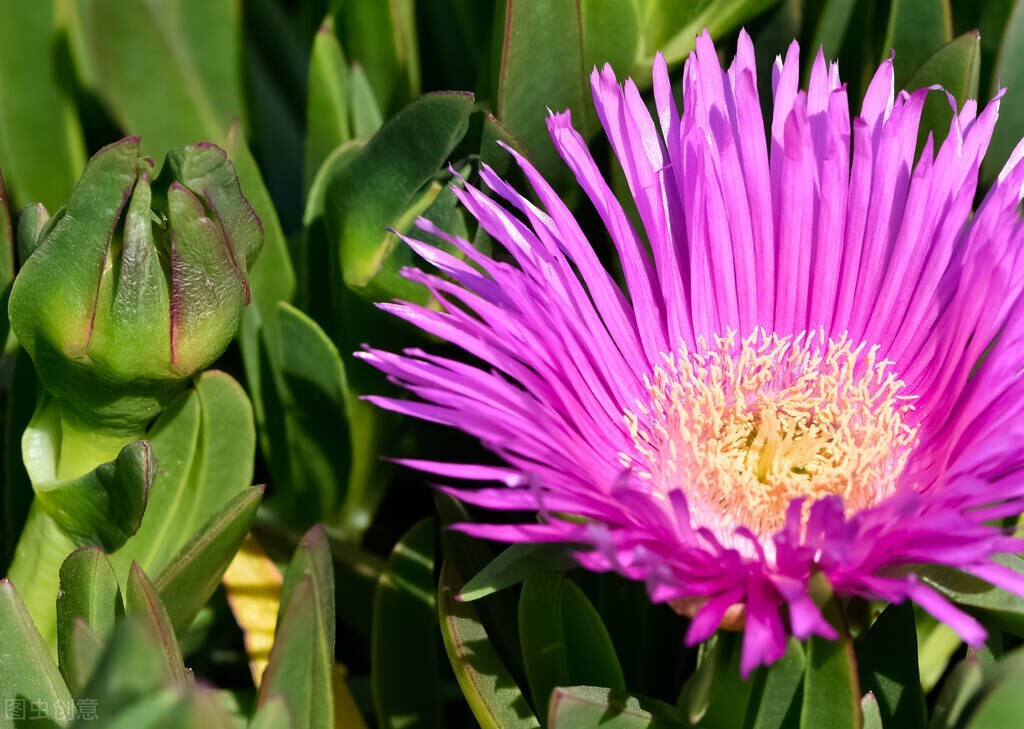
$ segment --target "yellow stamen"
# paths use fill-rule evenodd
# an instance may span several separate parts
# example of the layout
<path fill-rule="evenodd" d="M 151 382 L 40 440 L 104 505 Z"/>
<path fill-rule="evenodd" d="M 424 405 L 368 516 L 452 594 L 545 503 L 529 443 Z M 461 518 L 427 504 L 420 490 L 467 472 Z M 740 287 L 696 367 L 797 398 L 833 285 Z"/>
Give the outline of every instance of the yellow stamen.
<path fill-rule="evenodd" d="M 645 383 L 650 399 L 625 416 L 635 444 L 635 455 L 622 454 L 623 463 L 649 482 L 654 494 L 665 494 L 679 487 L 685 491 L 694 521 L 724 536 L 743 525 L 761 537 L 782 527 L 787 508 L 795 498 L 806 497 L 805 505 L 829 494 L 841 495 L 848 513 L 871 506 L 892 492 L 915 444 L 917 429 L 911 422 L 912 401 L 888 361 L 878 358 L 878 348 L 852 344 L 846 335 L 832 341 L 821 331 L 782 337 L 759 330 L 741 341 L 732 332 L 710 344 L 702 339 L 693 351 L 684 346 L 676 353 L 667 353 Z"/>

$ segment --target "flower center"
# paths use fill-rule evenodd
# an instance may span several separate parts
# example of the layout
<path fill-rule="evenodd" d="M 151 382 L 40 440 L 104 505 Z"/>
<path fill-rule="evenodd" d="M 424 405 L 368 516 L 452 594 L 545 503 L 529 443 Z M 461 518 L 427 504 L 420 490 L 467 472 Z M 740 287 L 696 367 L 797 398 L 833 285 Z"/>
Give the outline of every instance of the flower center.
<path fill-rule="evenodd" d="M 903 393 L 904 385 L 875 347 L 852 344 L 845 334 L 835 341 L 818 332 L 781 337 L 761 330 L 739 341 L 734 333 L 666 355 L 645 383 L 649 401 L 625 416 L 639 457 L 622 454 L 623 462 L 660 493 L 683 488 L 695 523 L 728 540 L 739 525 L 762 537 L 781 529 L 792 500 L 805 497 L 805 507 L 827 495 L 841 495 L 848 513 L 871 506 L 892 492 L 916 442 L 916 425 L 909 423 L 912 397 Z"/>

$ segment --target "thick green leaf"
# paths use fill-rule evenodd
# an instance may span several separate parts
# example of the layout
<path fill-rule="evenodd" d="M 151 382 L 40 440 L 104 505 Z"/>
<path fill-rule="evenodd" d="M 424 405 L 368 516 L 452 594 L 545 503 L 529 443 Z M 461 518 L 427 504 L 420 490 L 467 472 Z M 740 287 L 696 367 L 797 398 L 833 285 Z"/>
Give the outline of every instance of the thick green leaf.
<path fill-rule="evenodd" d="M 411 223 L 410 208 L 426 209 L 419 200 L 467 130 L 474 99 L 469 93 L 433 93 L 422 96 L 393 117 L 349 162 L 337 170 L 327 190 L 325 208 L 328 230 L 336 247 L 341 276 L 347 285 L 355 290 L 364 290 L 373 282 L 384 289 L 375 289 L 376 293 L 386 294 L 412 286 L 398 277 L 398 265 L 409 257 L 404 248 L 391 255 L 398 239 L 386 230 L 389 225 L 401 229 Z M 386 271 L 381 271 L 386 261 L 392 262 Z"/>
<path fill-rule="evenodd" d="M 267 707 L 278 696 L 287 704 L 296 729 L 331 729 L 334 725 L 334 711 L 332 681 L 335 636 L 334 589 L 334 572 L 326 534 L 321 527 L 315 527 L 306 534 L 300 543 L 285 578 L 274 644 L 259 692 L 258 706 Z"/>
<path fill-rule="evenodd" d="M 116 550 L 139 529 L 146 506 L 146 497 L 156 469 L 156 464 L 149 441 L 137 441 L 123 448 L 114 461 L 102 464 L 93 471 L 77 479 L 63 482 L 36 484 L 37 503 L 63 530 L 82 545 L 98 544 L 109 550 Z"/>
<path fill-rule="evenodd" d="M 540 170 L 551 180 L 566 177 L 566 169 L 561 163 L 548 135 L 546 119 L 548 108 L 561 111 L 569 107 L 575 123 L 587 137 L 595 128 L 595 118 L 588 102 L 587 74 L 590 69 L 584 65 L 580 9 L 578 4 L 543 0 L 506 0 L 504 34 L 497 99 L 498 115 L 511 132 L 520 140 Z"/>
<path fill-rule="evenodd" d="M 165 689 L 148 696 L 140 696 L 135 702 L 123 707 L 119 707 L 119 711 L 112 711 L 105 707 L 101 713 L 98 706 L 87 715 L 83 715 L 72 725 L 74 729 L 86 729 L 97 724 L 97 719 L 101 719 L 104 729 L 170 729 L 178 726 L 173 720 L 174 713 L 182 699 L 180 691 L 175 689 Z"/>
<path fill-rule="evenodd" d="M 805 658 L 804 651 L 799 641 L 790 638 L 786 655 L 780 660 L 766 669 L 756 673 L 753 679 L 754 685 L 747 705 L 746 716 L 743 725 L 745 729 L 778 729 L 786 725 L 787 718 L 794 716 L 799 710 L 800 690 L 805 668 Z"/>
<path fill-rule="evenodd" d="M 601 68 L 606 62 L 622 74 L 632 68 L 640 52 L 640 6 L 636 1 L 622 2 L 618 0 L 584 0 L 580 4 L 584 72 L 594 67 Z"/>
<path fill-rule="evenodd" d="M 697 668 L 684 685 L 677 700 L 677 705 L 686 715 L 690 722 L 711 729 L 727 729 L 742 726 L 748 711 L 750 697 L 756 687 L 760 685 L 760 678 L 756 673 L 752 680 L 742 680 L 740 673 L 740 663 L 742 651 L 742 634 L 730 631 L 718 631 L 712 638 L 701 646 Z"/>
<path fill-rule="evenodd" d="M 835 641 L 813 636 L 807 641 L 803 697 L 800 719 L 800 729 L 814 729 L 825 726 L 835 729 L 856 729 L 861 726 L 860 693 L 854 650 L 838 603 L 825 585 L 820 584 L 813 587 L 822 594 L 823 614 L 838 630 L 839 638 Z"/>
<path fill-rule="evenodd" d="M 883 59 L 889 57 L 890 49 L 895 51 L 894 71 L 896 89 L 913 88 L 906 83 L 924 63 L 944 45 L 952 40 L 952 18 L 948 0 L 892 0 L 883 48 Z"/>
<path fill-rule="evenodd" d="M 937 589 L 954 602 L 970 609 L 1001 628 L 1017 635 L 1024 635 L 1024 599 L 1005 590 L 995 587 L 984 581 L 955 569 L 941 566 L 923 566 L 917 570 L 920 577 Z M 999 563 L 1019 573 L 1024 573 L 1024 558 L 1014 555 L 1001 555 L 994 558 Z"/>
<path fill-rule="evenodd" d="M 323 162 L 333 150 L 352 138 L 349 103 L 351 90 L 348 66 L 342 48 L 334 31 L 333 16 L 327 16 L 314 38 L 309 70 L 306 141 L 305 146 L 304 171 L 305 186 L 308 190 Z"/>
<path fill-rule="evenodd" d="M 575 564 L 563 545 L 537 544 L 514 544 L 507 548 L 468 581 L 464 585 L 458 597 L 460 601 L 473 601 L 520 583 L 532 576 L 563 571 Z"/>
<path fill-rule="evenodd" d="M 0 582 L 0 668 L 0 697 L 6 706 L 23 706 L 27 711 L 30 701 L 40 701 L 47 707 L 66 706 L 72 699 L 46 644 L 36 628 L 19 595 L 9 580 L 3 578 Z M 6 711 L 0 715 L 0 729 L 14 729 L 16 716 Z"/>
<path fill-rule="evenodd" d="M 1024 673 L 1016 672 L 1013 676 L 1009 676 L 1000 681 L 983 697 L 965 725 L 966 729 L 1000 729 L 1018 726 L 1024 713 L 1024 694 L 1021 690 L 1021 681 Z"/>
<path fill-rule="evenodd" d="M 165 605 L 176 633 L 180 635 L 187 629 L 198 612 L 214 593 L 224 573 L 248 532 L 262 497 L 263 488 L 253 487 L 238 494 L 207 522 L 180 550 L 156 579 L 156 587 Z"/>
<path fill-rule="evenodd" d="M 560 575 L 538 575 L 524 581 L 520 598 L 518 619 L 523 659 L 534 707 L 539 715 L 546 716 L 551 693 L 557 686 L 594 685 L 619 690 L 625 690 L 625 682 L 615 649 L 600 617 L 584 593 L 574 583 Z"/>
<path fill-rule="evenodd" d="M 289 729 L 293 726 L 286 702 L 281 697 L 275 697 L 260 706 L 253 715 L 248 725 L 248 729 Z"/>
<path fill-rule="evenodd" d="M 294 274 L 287 254 L 286 243 L 277 214 L 252 155 L 232 125 L 244 112 L 241 100 L 239 4 L 230 0 L 174 0 L 162 7 L 149 3 L 122 4 L 119 0 L 89 0 L 73 4 L 88 53 L 97 71 L 95 92 L 105 101 L 123 129 L 142 135 L 144 149 L 161 152 L 200 140 L 213 141 L 226 149 L 236 168 L 243 190 L 262 221 L 265 233 L 263 253 L 251 272 L 252 297 L 264 317 L 271 317 L 277 300 L 290 299 L 294 290 Z M 104 21 L 87 23 L 90 17 Z"/>
<path fill-rule="evenodd" d="M 632 75 L 640 80 L 650 77 L 650 61 L 656 52 L 661 52 L 670 65 L 681 62 L 693 48 L 696 36 L 706 28 L 712 37 L 717 37 L 749 21 L 779 2 L 779 0 L 690 0 L 686 2 L 667 2 L 663 0 L 639 0 L 643 46 L 639 64 Z"/>
<path fill-rule="evenodd" d="M 60 659 L 60 666 L 68 687 L 74 696 L 86 698 L 84 692 L 102 659 L 108 643 L 102 638 L 81 618 L 76 618 L 70 627 L 70 639 Z"/>
<path fill-rule="evenodd" d="M 968 655 L 965 659 L 958 663 L 948 675 L 936 700 L 930 721 L 928 725 L 929 729 L 952 729 L 957 726 L 971 700 L 984 683 L 980 659 L 973 655 Z"/>
<path fill-rule="evenodd" d="M 963 644 L 962 640 L 956 632 L 920 608 L 915 606 L 915 621 L 918 645 L 918 664 L 922 690 L 927 694 L 936 686 L 945 673 L 954 654 Z"/>
<path fill-rule="evenodd" d="M 288 484 L 286 498 L 294 511 L 334 522 L 339 511 L 339 503 L 345 496 L 345 483 L 352 463 L 349 427 L 345 407 L 349 396 L 345 368 L 337 348 L 314 320 L 283 301 L 280 305 L 280 334 L 282 346 L 281 372 L 284 383 L 285 400 L 281 403 L 287 442 L 271 452 L 272 468 L 283 475 L 275 481 Z M 308 404 L 316 402 L 318 407 L 312 408 Z"/>
<path fill-rule="evenodd" d="M 861 711 L 863 719 L 862 725 L 862 729 L 883 729 L 884 724 L 878 701 L 872 692 L 868 692 L 861 698 Z"/>
<path fill-rule="evenodd" d="M 140 616 L 146 620 L 153 635 L 157 637 L 161 646 L 161 655 L 165 662 L 166 675 L 176 682 L 182 683 L 187 679 L 181 652 L 172 622 L 155 586 L 138 564 L 133 564 L 128 577 L 125 593 L 125 612 Z"/>
<path fill-rule="evenodd" d="M 16 236 L 16 244 L 19 260 L 23 262 L 32 254 L 39 242 L 44 229 L 50 218 L 49 213 L 44 205 L 40 203 L 25 206 L 18 214 Z"/>
<path fill-rule="evenodd" d="M 436 635 L 437 615 L 435 601 L 434 565 L 436 524 L 433 518 L 425 518 L 413 526 L 395 546 L 380 580 L 375 599 L 372 641 L 371 680 L 377 720 L 385 728 L 411 726 L 439 727 L 443 725 L 437 682 L 439 669 Z"/>
<path fill-rule="evenodd" d="M 86 156 L 82 131 L 64 77 L 69 70 L 61 64 L 62 33 L 58 26 L 57 3 L 52 0 L 25 2 L 18 0 L 1 0 L 0 6 L 0 82 L 0 165 L 10 185 L 16 209 L 31 202 L 41 202 L 54 209 L 65 203 L 85 164 Z"/>
<path fill-rule="evenodd" d="M 82 621 L 104 644 L 114 631 L 116 617 L 122 612 L 120 590 L 114 570 L 105 553 L 96 547 L 86 547 L 71 554 L 60 568 L 60 591 L 57 597 L 58 653 L 61 671 L 71 687 L 76 688 L 69 674 L 69 664 L 76 621 Z M 84 681 L 80 681 L 77 688 L 81 688 Z"/>
<path fill-rule="evenodd" d="M 477 721 L 483 729 L 528 729 L 540 726 L 520 689 L 497 653 L 474 607 L 456 597 L 459 586 L 459 577 L 447 561 L 442 565 L 438 597 L 438 609 L 442 636 L 447 654 L 462 692 Z"/>
<path fill-rule="evenodd" d="M 857 4 L 857 0 L 825 0 L 815 26 L 814 36 L 809 51 L 814 55 L 819 48 L 823 48 L 826 58 L 833 59 L 837 58 L 843 43 L 852 13 Z"/>
<path fill-rule="evenodd" d="M 416 96 L 420 89 L 419 53 L 417 49 L 414 4 L 412 0 L 391 0 L 387 2 L 343 2 L 336 13 L 339 34 L 352 59 L 364 69 L 380 108 L 392 114 Z"/>
<path fill-rule="evenodd" d="M 376 100 L 365 71 L 360 64 L 354 64 L 350 69 L 350 80 L 349 105 L 352 111 L 352 132 L 354 137 L 358 139 L 368 139 L 380 129 L 384 122 L 383 114 Z"/>
<path fill-rule="evenodd" d="M 1005 26 L 1001 28 L 1002 36 L 991 79 L 992 87 L 989 92 L 994 94 L 996 85 L 1009 90 L 1000 107 L 1000 118 L 996 125 L 982 171 L 983 178 L 988 185 L 993 182 L 1022 136 L 1021 131 L 1024 127 L 1024 80 L 1024 3 L 1015 2 Z"/>
<path fill-rule="evenodd" d="M 214 131 L 220 136 L 243 111 L 240 71 L 240 16 L 238 4 L 227 0 L 176 0 L 160 5 L 149 3 L 122 4 L 116 0 L 84 0 L 81 12 L 90 12 L 93 22 L 85 28 L 86 42 L 97 72 L 98 90 L 124 129 L 144 134 L 144 150 L 157 157 L 171 149 L 197 141 L 197 130 Z M 171 105 L 175 113 L 166 113 Z"/>
<path fill-rule="evenodd" d="M 161 415 L 148 433 L 160 469 L 150 491 L 147 512 L 137 533 L 113 558 L 118 574 L 124 576 L 131 562 L 136 561 L 149 573 L 160 574 L 189 539 L 220 510 L 239 494 L 247 491 L 252 482 L 255 435 L 252 408 L 242 387 L 226 373 L 210 370 L 200 377 L 193 388 L 179 396 Z"/>
<path fill-rule="evenodd" d="M 182 673 L 168 660 L 161 635 L 157 631 L 152 616 L 131 611 L 119 622 L 108 647 L 81 696 L 87 697 L 95 714 L 102 718 L 117 716 L 121 711 L 135 703 L 168 688 L 182 689 Z"/>
<path fill-rule="evenodd" d="M 938 84 L 954 96 L 960 109 L 968 98 L 976 98 L 978 94 L 980 66 L 980 49 L 978 32 L 972 31 L 960 36 L 942 47 L 921 65 L 907 83 L 907 88 L 912 89 Z M 952 118 L 952 110 L 945 94 L 932 92 L 927 100 L 923 111 L 919 138 L 923 140 L 929 131 L 934 134 L 937 144 L 946 138 Z"/>
<path fill-rule="evenodd" d="M 920 689 L 921 684 L 917 659 L 918 649 L 913 607 L 910 602 L 888 606 L 876 620 L 868 632 L 856 647 L 857 664 L 861 690 L 873 694 L 884 724 L 908 729 L 923 728 L 926 720 L 925 698 Z"/>
<path fill-rule="evenodd" d="M 674 707 L 656 699 L 642 697 L 603 687 L 586 686 L 556 687 L 551 697 L 547 726 L 553 729 L 581 729 L 599 726 L 603 729 L 667 729 L 690 726 L 683 715 Z"/>

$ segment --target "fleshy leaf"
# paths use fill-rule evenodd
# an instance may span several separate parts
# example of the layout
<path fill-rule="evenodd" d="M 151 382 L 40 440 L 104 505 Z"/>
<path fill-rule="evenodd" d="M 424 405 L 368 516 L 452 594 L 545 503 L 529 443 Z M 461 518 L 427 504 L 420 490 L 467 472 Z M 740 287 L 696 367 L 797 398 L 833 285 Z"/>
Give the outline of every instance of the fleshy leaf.
<path fill-rule="evenodd" d="M 129 574 L 125 594 L 125 607 L 127 613 L 137 615 L 146 621 L 151 632 L 159 641 L 161 648 L 161 655 L 165 663 L 166 675 L 174 682 L 183 682 L 187 679 L 181 652 L 172 622 L 154 584 L 137 564 L 134 564 Z"/>
<path fill-rule="evenodd" d="M 556 686 L 590 685 L 604 686 L 617 690 L 625 690 L 625 682 L 614 647 L 600 617 L 584 593 L 573 583 L 560 575 L 534 576 L 524 582 L 520 598 L 518 619 L 523 659 L 534 707 L 540 716 L 548 716 L 548 700 Z"/>
<path fill-rule="evenodd" d="M 473 101 L 472 94 L 440 92 L 423 95 L 391 118 L 354 158 L 338 170 L 327 189 L 325 210 L 328 230 L 336 247 L 341 276 L 347 285 L 357 291 L 363 291 L 380 275 L 384 294 L 412 285 L 397 276 L 401 262 L 411 260 L 405 248 L 393 252 L 398 239 L 386 230 L 388 226 L 401 227 L 401 221 L 422 196 L 424 190 L 439 172 L 450 154 L 466 132 Z M 395 258 L 384 271 L 385 261 Z"/>
<path fill-rule="evenodd" d="M 137 561 L 148 573 L 159 574 L 184 545 L 207 521 L 237 495 L 247 491 L 252 482 L 255 430 L 251 406 L 241 386 L 226 373 L 208 370 L 197 380 L 194 387 L 181 394 L 158 419 L 147 434 L 160 467 L 149 493 L 148 510 L 137 533 L 112 558 L 119 575 L 125 576 L 132 561 Z"/>
<path fill-rule="evenodd" d="M 334 575 L 326 533 L 318 526 L 304 536 L 286 574 L 274 644 L 258 695 L 257 706 L 264 707 L 276 697 L 283 698 L 290 712 L 295 729 L 328 729 L 334 726 L 334 714 L 332 680 L 334 649 Z"/>
<path fill-rule="evenodd" d="M 414 525 L 395 546 L 379 583 L 374 603 L 374 616 L 371 653 L 371 679 L 377 719 L 382 727 L 399 727 L 415 721 L 420 726 L 443 726 L 440 699 L 437 686 L 438 674 L 434 569 L 435 539 L 436 526 L 433 518 L 425 518 Z"/>
<path fill-rule="evenodd" d="M 447 654 L 462 692 L 474 716 L 483 729 L 530 729 L 540 726 L 521 690 L 512 677 L 492 644 L 474 606 L 455 598 L 459 579 L 447 560 L 442 566 L 439 584 L 438 605 L 441 630 Z"/>
<path fill-rule="evenodd" d="M 918 649 L 913 607 L 910 602 L 888 606 L 875 621 L 868 632 L 856 647 L 857 663 L 861 690 L 872 694 L 883 724 L 911 729 L 923 728 L 926 720 L 925 698 L 920 689 L 921 682 L 917 659 Z"/>
<path fill-rule="evenodd" d="M 81 545 L 98 544 L 111 551 L 118 549 L 139 528 L 146 505 L 147 494 L 154 477 L 157 465 L 149 441 L 137 441 L 122 449 L 114 461 L 103 464 L 84 476 L 70 481 L 36 484 L 36 502 L 61 528 Z"/>
<path fill-rule="evenodd" d="M 114 632 L 116 618 L 123 612 L 120 589 L 112 565 L 104 552 L 96 547 L 86 547 L 71 554 L 62 565 L 60 571 L 60 591 L 57 598 L 58 655 L 61 671 L 74 691 L 82 689 L 88 678 L 76 673 L 78 681 L 72 681 L 70 663 L 78 622 L 87 627 L 89 636 L 95 636 L 102 647 Z"/>
<path fill-rule="evenodd" d="M 572 729 L 597 726 L 609 729 L 670 729 L 690 726 L 683 715 L 674 707 L 656 699 L 642 697 L 603 687 L 585 686 L 558 687 L 552 692 L 547 724 L 551 729 Z"/>
<path fill-rule="evenodd" d="M 0 164 L 11 187 L 17 207 L 33 202 L 41 202 L 54 208 L 65 202 L 86 161 L 83 133 L 64 79 L 67 69 L 61 67 L 60 43 L 62 39 L 58 3 L 9 0 L 0 4 L 4 21 L 0 26 L 0 125 Z"/>
<path fill-rule="evenodd" d="M 883 60 L 889 57 L 890 49 L 895 50 L 894 71 L 896 89 L 916 87 L 906 83 L 925 62 L 942 46 L 952 40 L 952 20 L 948 0 L 893 0 L 890 9 L 886 34 L 883 46 Z"/>
<path fill-rule="evenodd" d="M 4 578 L 0 583 L 0 675 L 0 695 L 5 707 L 30 700 L 44 703 L 48 708 L 71 703 L 71 696 L 45 642 L 33 622 L 12 583 Z M 14 726 L 12 716 L 0 723 L 4 726 Z"/>
<path fill-rule="evenodd" d="M 774 664 L 756 673 L 752 679 L 754 685 L 747 706 L 746 716 L 743 726 L 747 729 L 777 729 L 788 725 L 787 721 L 794 722 L 800 710 L 800 691 L 805 669 L 805 651 L 798 640 L 791 638 L 788 643 L 787 652 L 784 657 Z"/>
<path fill-rule="evenodd" d="M 575 564 L 563 545 L 531 544 L 515 544 L 508 547 L 467 582 L 458 596 L 460 601 L 473 601 L 520 583 L 535 575 L 541 575 L 552 572 L 563 571 Z"/>
<path fill-rule="evenodd" d="M 920 66 L 906 84 L 909 89 L 921 88 L 937 83 L 955 97 L 959 109 L 968 99 L 977 98 L 979 85 L 980 63 L 981 59 L 979 37 L 975 30 L 960 36 L 943 46 Z M 946 95 L 940 92 L 933 92 L 926 101 L 918 138 L 925 139 L 928 132 L 933 132 L 937 146 L 947 135 L 953 113 Z"/>
<path fill-rule="evenodd" d="M 216 590 L 224 573 L 248 532 L 262 497 L 263 488 L 253 487 L 236 495 L 199 530 L 181 549 L 155 581 L 158 592 L 165 605 L 176 634 L 183 634 L 199 611 Z"/>

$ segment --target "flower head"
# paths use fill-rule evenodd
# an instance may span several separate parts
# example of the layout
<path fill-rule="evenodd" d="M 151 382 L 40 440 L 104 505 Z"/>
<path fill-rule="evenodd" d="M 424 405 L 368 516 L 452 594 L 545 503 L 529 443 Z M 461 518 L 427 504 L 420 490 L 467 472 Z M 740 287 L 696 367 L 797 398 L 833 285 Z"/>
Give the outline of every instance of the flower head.
<path fill-rule="evenodd" d="M 1024 545 L 989 524 L 1024 510 L 1024 381 L 1019 377 L 1024 358 L 1024 224 L 1021 220 L 1024 145 L 1020 146 L 977 211 L 971 212 L 980 164 L 996 121 L 998 98 L 980 111 L 972 100 L 957 111 L 941 146 L 930 136 L 915 163 L 919 124 L 928 89 L 894 94 L 892 61 L 881 64 L 854 119 L 836 66 L 817 55 L 806 91 L 798 88 L 799 50 L 795 42 L 773 69 L 773 115 L 767 134 L 761 115 L 751 40 L 741 33 L 736 57 L 725 71 L 705 33 L 684 68 L 681 115 L 662 58 L 654 62 L 654 120 L 631 80 L 620 86 L 609 66 L 591 76 L 596 110 L 629 185 L 643 227 L 635 229 L 565 112 L 548 118 L 552 141 L 602 220 L 622 265 L 623 287 L 606 271 L 573 215 L 526 159 L 516 156 L 539 206 L 484 169 L 480 176 L 495 198 L 471 187 L 457 191 L 460 201 L 515 262 L 496 260 L 423 221 L 420 227 L 457 247 L 464 259 L 413 239 L 407 243 L 444 275 L 406 272 L 434 292 L 441 311 L 400 302 L 384 308 L 473 355 L 476 365 L 412 350 L 400 355 L 368 349 L 363 356 L 419 397 L 417 401 L 378 398 L 383 407 L 469 431 L 508 463 L 503 468 L 418 461 L 413 465 L 445 477 L 502 482 L 499 488 L 447 489 L 466 502 L 495 510 L 538 510 L 537 524 L 462 524 L 469 534 L 512 542 L 561 541 L 584 545 L 575 556 L 586 567 L 646 581 L 651 597 L 693 616 L 686 639 L 697 643 L 740 614 L 745 624 L 743 671 L 782 657 L 788 636 L 836 635 L 808 593 L 812 576 L 823 573 L 836 593 L 898 602 L 912 598 L 974 645 L 985 637 L 982 627 L 915 575 L 914 565 L 947 564 L 1024 595 L 1024 580 L 991 558 Z"/>

